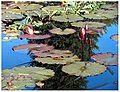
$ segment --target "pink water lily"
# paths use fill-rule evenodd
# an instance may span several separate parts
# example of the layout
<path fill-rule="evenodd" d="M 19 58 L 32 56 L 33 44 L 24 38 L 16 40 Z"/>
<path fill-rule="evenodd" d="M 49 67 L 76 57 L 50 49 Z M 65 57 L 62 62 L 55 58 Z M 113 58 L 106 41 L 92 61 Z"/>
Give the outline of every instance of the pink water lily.
<path fill-rule="evenodd" d="M 28 34 L 32 34 L 30 35 L 34 34 L 34 30 L 32 25 L 30 24 L 26 26 L 23 31 Z"/>

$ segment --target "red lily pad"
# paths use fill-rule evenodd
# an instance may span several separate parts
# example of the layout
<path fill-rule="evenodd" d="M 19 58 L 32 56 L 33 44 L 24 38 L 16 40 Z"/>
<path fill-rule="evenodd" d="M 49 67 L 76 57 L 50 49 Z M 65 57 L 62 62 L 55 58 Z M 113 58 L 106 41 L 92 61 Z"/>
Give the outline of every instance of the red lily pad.
<path fill-rule="evenodd" d="M 36 35 L 32 34 L 34 35 L 26 34 L 22 34 L 24 35 L 20 35 L 19 38 L 22 39 L 26 38 L 29 39 L 44 39 L 52 37 L 51 36 L 47 34 L 43 35 Z"/>
<path fill-rule="evenodd" d="M 110 38 L 115 41 L 118 41 L 118 34 L 115 34 L 110 37 Z"/>
<path fill-rule="evenodd" d="M 22 44 L 24 45 L 14 46 L 12 49 L 13 51 L 20 50 L 33 48 L 38 47 L 42 47 L 48 45 L 46 44 Z"/>
<path fill-rule="evenodd" d="M 105 65 L 118 65 L 118 55 L 117 54 L 113 54 L 109 52 L 107 53 L 102 53 L 96 54 L 90 57 L 93 59 L 97 62 L 98 62 Z"/>

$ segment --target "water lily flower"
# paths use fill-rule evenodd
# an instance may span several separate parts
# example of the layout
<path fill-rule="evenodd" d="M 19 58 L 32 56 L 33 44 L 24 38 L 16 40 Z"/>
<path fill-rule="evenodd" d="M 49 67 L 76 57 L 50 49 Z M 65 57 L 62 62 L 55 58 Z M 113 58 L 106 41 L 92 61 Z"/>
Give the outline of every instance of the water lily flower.
<path fill-rule="evenodd" d="M 82 28 L 79 34 L 79 38 L 80 40 L 84 40 L 85 38 L 85 32 L 86 34 L 85 29 L 86 28 Z"/>
<path fill-rule="evenodd" d="M 32 25 L 28 25 L 24 28 L 24 32 L 28 34 L 32 34 L 30 35 L 34 34 L 34 31 Z"/>

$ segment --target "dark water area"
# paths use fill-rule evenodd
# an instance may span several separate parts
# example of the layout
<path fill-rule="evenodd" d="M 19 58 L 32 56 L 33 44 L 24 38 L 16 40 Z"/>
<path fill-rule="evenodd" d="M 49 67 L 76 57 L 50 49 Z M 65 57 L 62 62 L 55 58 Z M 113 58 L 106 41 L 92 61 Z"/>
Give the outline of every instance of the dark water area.
<path fill-rule="evenodd" d="M 2 41 L 2 69 L 12 68 L 16 66 L 17 65 L 28 62 L 32 61 L 31 60 L 31 59 L 29 55 L 27 55 L 28 51 L 29 50 L 22 50 L 14 52 L 12 49 L 13 46 L 15 46 L 23 44 L 27 44 L 28 42 L 28 40 L 24 39 L 25 40 L 16 39 L 15 40 L 11 40 L 7 42 L 6 41 Z M 96 76 L 88 77 L 87 78 L 87 89 L 104 90 L 117 90 L 118 88 L 118 66 L 109 66 L 108 65 L 109 69 L 114 73 L 112 74 L 107 70 L 103 73 Z M 98 39 L 97 45 L 99 46 L 99 50 L 94 49 L 94 53 L 103 53 L 107 52 L 118 53 L 118 42 L 114 41 L 111 39 L 110 38 L 111 35 L 119 33 L 118 32 L 118 26 L 114 25 L 107 27 L 107 33 L 106 33 L 102 35 Z M 4 34 L 2 34 L 2 37 L 4 37 Z M 31 88 L 26 88 L 29 89 L 33 89 Z"/>

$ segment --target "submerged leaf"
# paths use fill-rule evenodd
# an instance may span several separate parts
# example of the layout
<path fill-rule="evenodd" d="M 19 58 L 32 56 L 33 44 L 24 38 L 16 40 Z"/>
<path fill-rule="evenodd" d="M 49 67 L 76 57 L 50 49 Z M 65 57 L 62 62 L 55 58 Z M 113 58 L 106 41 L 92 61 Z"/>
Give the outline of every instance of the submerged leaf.
<path fill-rule="evenodd" d="M 90 57 L 93 59 L 97 62 L 98 62 L 105 65 L 118 65 L 118 55 L 117 54 L 113 54 L 109 52 L 107 53 L 102 53 L 96 54 Z"/>
<path fill-rule="evenodd" d="M 67 35 L 72 34 L 76 32 L 74 29 L 67 28 L 64 30 L 59 29 L 61 28 L 56 28 L 48 31 L 51 32 L 49 33 L 60 35 Z"/>
<path fill-rule="evenodd" d="M 104 72 L 106 69 L 107 68 L 103 65 L 98 64 L 100 63 L 93 62 L 95 63 L 89 62 L 85 62 L 87 61 L 83 62 L 75 62 L 71 64 L 63 66 L 62 71 L 71 75 L 74 75 L 84 77 L 97 75 Z"/>

